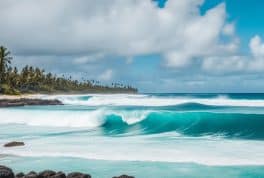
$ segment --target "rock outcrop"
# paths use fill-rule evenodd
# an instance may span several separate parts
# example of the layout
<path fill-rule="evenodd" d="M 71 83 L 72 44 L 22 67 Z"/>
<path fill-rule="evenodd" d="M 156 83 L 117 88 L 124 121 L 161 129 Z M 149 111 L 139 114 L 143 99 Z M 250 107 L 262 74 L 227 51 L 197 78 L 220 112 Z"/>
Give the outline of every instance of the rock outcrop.
<path fill-rule="evenodd" d="M 0 99 L 0 107 L 11 107 L 18 106 L 35 105 L 63 105 L 61 101 L 57 100 L 50 100 L 38 99 L 34 99 L 23 98 L 19 99 Z"/>
<path fill-rule="evenodd" d="M 50 178 L 66 178 L 66 174 L 62 172 L 57 172 L 56 174 L 49 177 Z"/>
<path fill-rule="evenodd" d="M 67 178 L 90 178 L 92 177 L 88 174 L 84 174 L 79 172 L 72 172 L 74 173 L 69 173 L 67 176 Z"/>
<path fill-rule="evenodd" d="M 38 174 L 36 172 L 32 171 L 30 172 L 23 177 L 25 178 L 38 178 Z"/>
<path fill-rule="evenodd" d="M 13 169 L 7 168 L 9 167 L 1 166 L 0 164 L 0 178 L 14 178 L 14 174 L 12 170 Z"/>
<path fill-rule="evenodd" d="M 46 170 L 41 172 L 40 172 L 38 176 L 38 178 L 44 178 L 53 176 L 57 173 L 54 171 L 50 170 Z"/>
<path fill-rule="evenodd" d="M 134 178 L 136 177 L 126 175 L 122 175 L 117 177 L 116 176 L 112 178 Z"/>
<path fill-rule="evenodd" d="M 24 142 L 20 142 L 14 141 L 12 142 L 11 142 L 4 144 L 4 147 L 10 147 L 23 146 L 25 145 Z"/>
<path fill-rule="evenodd" d="M 51 170 L 45 170 L 39 173 L 32 171 L 26 174 L 24 174 L 23 172 L 17 173 L 15 176 L 12 170 L 12 169 L 5 166 L 1 166 L 0 164 L 0 178 L 92 178 L 92 176 L 91 175 L 79 172 L 74 172 L 70 173 L 67 175 L 63 172 L 58 172 Z M 120 175 L 122 176 L 112 177 L 115 178 L 134 178 L 136 177 L 125 175 Z"/>
<path fill-rule="evenodd" d="M 21 172 L 19 173 L 18 173 L 14 176 L 17 178 L 22 178 L 26 175 L 25 174 Z"/>

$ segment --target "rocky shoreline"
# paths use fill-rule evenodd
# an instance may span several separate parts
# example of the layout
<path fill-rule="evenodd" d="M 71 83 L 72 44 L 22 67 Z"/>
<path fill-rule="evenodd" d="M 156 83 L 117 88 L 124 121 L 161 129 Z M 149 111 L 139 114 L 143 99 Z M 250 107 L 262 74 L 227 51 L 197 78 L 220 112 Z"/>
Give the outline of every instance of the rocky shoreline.
<path fill-rule="evenodd" d="M 30 173 L 25 174 L 22 172 L 15 174 L 14 173 L 11 168 L 5 167 L 7 166 L 1 166 L 0 164 L 0 178 L 92 178 L 92 176 L 88 174 L 84 173 L 77 172 L 73 172 L 68 174 L 65 173 L 60 171 L 58 172 L 51 170 L 45 170 L 38 173 L 33 171 L 29 172 Z M 111 178 L 136 178 L 132 176 L 123 175 L 119 176 L 115 176 Z"/>
<path fill-rule="evenodd" d="M 17 99 L 0 99 L 0 108 L 3 107 L 13 107 L 18 106 L 35 105 L 63 105 L 63 103 L 61 101 L 57 100 L 52 100 L 38 99 L 24 98 L 21 98 Z"/>

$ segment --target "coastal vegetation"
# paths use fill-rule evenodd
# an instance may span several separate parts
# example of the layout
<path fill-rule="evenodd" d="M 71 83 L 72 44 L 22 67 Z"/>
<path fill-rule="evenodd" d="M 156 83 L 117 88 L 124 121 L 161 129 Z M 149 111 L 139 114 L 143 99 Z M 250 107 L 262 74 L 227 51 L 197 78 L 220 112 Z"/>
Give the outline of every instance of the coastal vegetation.
<path fill-rule="evenodd" d="M 0 45 L 0 93 L 13 95 L 26 94 L 42 93 L 46 94 L 53 93 L 136 93 L 137 89 L 132 87 L 128 85 L 124 85 L 119 83 L 113 83 L 109 86 L 100 84 L 100 81 L 90 80 L 83 80 L 81 81 L 72 79 L 72 77 L 58 76 L 49 72 L 45 72 L 45 70 L 40 68 L 27 65 L 20 70 L 16 67 L 12 67 L 11 64 L 12 60 L 11 53 L 6 47 Z"/>

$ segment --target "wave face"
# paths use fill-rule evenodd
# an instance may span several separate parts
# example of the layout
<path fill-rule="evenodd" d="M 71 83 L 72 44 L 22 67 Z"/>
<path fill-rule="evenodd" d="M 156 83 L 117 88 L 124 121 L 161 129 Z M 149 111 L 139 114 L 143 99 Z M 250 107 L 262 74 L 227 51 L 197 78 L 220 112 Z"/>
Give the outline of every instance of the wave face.
<path fill-rule="evenodd" d="M 195 112 L 150 111 L 124 111 L 104 110 L 82 111 L 68 112 L 70 111 L 45 111 L 45 114 L 41 114 L 41 111 L 9 111 L 2 111 L 1 114 L 5 119 L 0 121 L 0 124 L 22 124 L 30 126 L 55 127 L 82 128 L 87 128 L 100 130 L 101 129 L 105 132 L 103 133 L 110 136 L 117 135 L 132 135 L 157 134 L 167 132 L 177 132 L 178 134 L 196 137 L 209 135 L 218 136 L 229 138 L 258 139 L 264 139 L 264 114 L 252 114 L 230 113 Z"/>
<path fill-rule="evenodd" d="M 220 136 L 228 138 L 260 139 L 264 139 L 264 132 L 263 128 L 264 124 L 264 115 L 248 114 L 230 114 L 198 112 L 177 113 L 167 112 L 153 112 L 139 122 L 129 125 L 125 120 L 124 122 L 122 117 L 117 115 L 108 116 L 105 123 L 102 126 L 105 130 L 113 134 L 119 134 L 128 132 L 144 134 L 155 134 L 174 131 L 180 134 L 190 136 L 203 136 L 207 135 Z"/>
<path fill-rule="evenodd" d="M 54 99 L 60 99 L 65 105 L 61 106 L 32 106 L 0 109 L 0 145 L 9 140 L 24 140 L 30 147 L 6 150 L 0 147 L 0 153 L 24 156 L 48 156 L 59 157 L 64 156 L 108 160 L 151 161 L 180 162 L 192 162 L 211 165 L 264 165 L 264 154 L 263 150 L 264 142 L 264 94 L 258 94 L 151 94 L 129 95 L 124 94 L 106 95 L 57 95 L 51 96 L 41 95 L 37 98 Z M 44 149 L 46 144 L 50 145 L 48 149 Z"/>

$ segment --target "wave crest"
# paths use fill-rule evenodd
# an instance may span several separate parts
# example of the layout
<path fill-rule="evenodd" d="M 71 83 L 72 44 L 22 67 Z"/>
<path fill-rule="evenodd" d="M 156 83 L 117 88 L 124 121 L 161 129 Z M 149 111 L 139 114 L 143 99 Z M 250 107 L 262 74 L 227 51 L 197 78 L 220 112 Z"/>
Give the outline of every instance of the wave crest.
<path fill-rule="evenodd" d="M 157 106 L 169 106 L 185 104 L 190 103 L 195 103 L 204 105 L 217 106 L 232 106 L 255 107 L 264 107 L 264 99 L 234 99 L 230 98 L 226 95 L 218 95 L 212 98 L 200 98 L 188 96 L 170 96 L 166 97 L 149 95 L 138 95 L 116 94 L 111 95 L 78 95 L 66 96 L 62 95 L 48 96 L 41 96 L 41 98 L 50 99 L 58 99 L 65 104 L 73 105 L 96 106 Z"/>
<path fill-rule="evenodd" d="M 34 126 L 51 127 L 71 127 L 90 128 L 102 130 L 105 135 L 116 135 L 147 134 L 157 134 L 167 132 L 176 132 L 184 135 L 191 136 L 220 135 L 229 138 L 258 139 L 264 139 L 264 132 L 263 128 L 264 122 L 264 114 L 219 113 L 205 112 L 183 112 L 161 111 L 146 111 L 136 110 L 132 111 L 110 110 L 75 111 L 67 112 L 69 111 L 38 111 L 12 110 L 6 109 L 8 110 L 1 110 L 2 118 L 0 124 L 22 124 Z"/>

